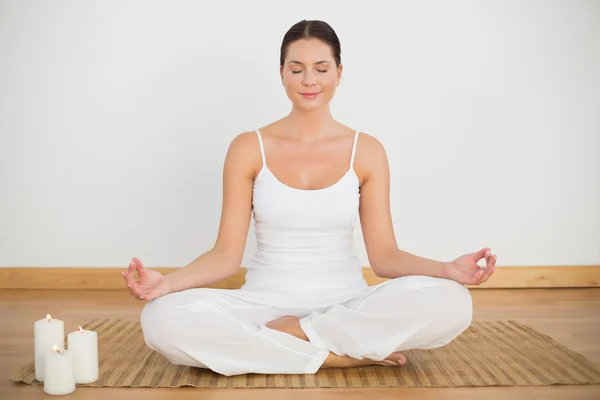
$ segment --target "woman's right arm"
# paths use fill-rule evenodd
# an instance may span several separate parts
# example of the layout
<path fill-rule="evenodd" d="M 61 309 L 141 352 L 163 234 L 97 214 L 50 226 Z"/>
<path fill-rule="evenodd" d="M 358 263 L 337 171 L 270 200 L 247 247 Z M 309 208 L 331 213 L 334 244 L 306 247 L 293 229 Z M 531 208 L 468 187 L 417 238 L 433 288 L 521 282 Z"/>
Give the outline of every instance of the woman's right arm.
<path fill-rule="evenodd" d="M 253 182 L 257 171 L 257 166 L 262 165 L 256 134 L 252 132 L 247 132 L 234 137 L 228 149 L 223 168 L 223 194 L 221 215 L 217 238 L 212 249 L 201 255 L 186 266 L 165 276 L 170 293 L 191 288 L 208 286 L 234 274 L 241 264 L 251 219 Z"/>
<path fill-rule="evenodd" d="M 186 266 L 164 276 L 158 272 L 144 267 L 141 261 L 134 257 L 128 269 L 121 272 L 130 294 L 137 298 L 150 301 L 167 294 L 187 289 L 207 286 L 233 275 L 240 266 L 244 251 L 251 217 L 253 181 L 262 162 L 257 138 L 253 132 L 247 132 L 239 135 L 232 141 L 227 152 L 223 169 L 223 195 L 221 217 L 217 238 L 213 247 Z M 137 272 L 138 278 L 134 278 Z"/>

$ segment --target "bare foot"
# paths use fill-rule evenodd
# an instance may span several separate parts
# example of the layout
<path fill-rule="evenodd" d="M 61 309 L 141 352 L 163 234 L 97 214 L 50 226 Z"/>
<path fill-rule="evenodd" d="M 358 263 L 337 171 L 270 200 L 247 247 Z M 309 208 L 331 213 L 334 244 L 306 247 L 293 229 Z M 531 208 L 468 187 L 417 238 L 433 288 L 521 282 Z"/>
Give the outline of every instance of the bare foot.
<path fill-rule="evenodd" d="M 356 359 L 346 356 L 339 356 L 331 352 L 322 366 L 324 368 L 337 368 L 352 367 L 372 365 L 399 366 L 404 366 L 407 361 L 403 353 L 399 352 L 394 352 L 384 360 L 378 361 L 370 359 Z M 309 341 L 308 338 L 301 327 L 298 318 L 293 316 L 284 316 L 266 324 L 266 327 L 275 330 L 290 334 L 302 340 Z"/>
<path fill-rule="evenodd" d="M 379 365 L 400 366 L 404 366 L 407 362 L 407 360 L 405 356 L 402 352 L 395 352 L 383 360 L 375 362 Z"/>

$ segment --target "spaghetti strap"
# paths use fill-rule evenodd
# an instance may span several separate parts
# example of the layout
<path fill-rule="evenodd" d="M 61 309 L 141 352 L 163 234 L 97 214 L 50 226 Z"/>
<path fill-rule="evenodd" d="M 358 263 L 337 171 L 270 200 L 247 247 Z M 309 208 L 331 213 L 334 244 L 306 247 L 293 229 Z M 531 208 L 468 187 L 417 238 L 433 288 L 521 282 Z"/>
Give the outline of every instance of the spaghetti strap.
<path fill-rule="evenodd" d="M 357 143 L 359 134 L 359 131 L 356 131 L 355 135 L 354 140 L 351 157 L 350 165 L 350 169 L 354 168 L 353 167 L 356 150 Z"/>
<path fill-rule="evenodd" d="M 264 148 L 262 138 L 260 133 L 258 129 L 257 129 L 254 131 L 258 134 L 257 135 L 259 141 L 261 154 L 263 166 L 266 166 L 266 160 Z"/>

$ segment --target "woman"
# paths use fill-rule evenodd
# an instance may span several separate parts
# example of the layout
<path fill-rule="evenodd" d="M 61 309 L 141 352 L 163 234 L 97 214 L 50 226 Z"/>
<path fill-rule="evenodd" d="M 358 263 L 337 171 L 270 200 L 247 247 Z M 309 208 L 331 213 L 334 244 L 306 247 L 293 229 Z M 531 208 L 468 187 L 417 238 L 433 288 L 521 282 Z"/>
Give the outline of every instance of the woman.
<path fill-rule="evenodd" d="M 486 248 L 448 262 L 425 259 L 398 249 L 390 215 L 388 161 L 383 147 L 376 138 L 350 129 L 333 119 L 329 105 L 342 76 L 339 39 L 331 27 L 323 21 L 300 21 L 286 33 L 281 47 L 280 68 L 282 83 L 293 106 L 288 116 L 260 129 L 238 135 L 230 144 L 224 166 L 222 218 L 214 247 L 183 268 L 164 276 L 143 266 L 136 258 L 122 274 L 131 294 L 147 302 L 140 317 L 146 343 L 174 363 L 210 369 L 224 375 L 251 373 L 314 373 L 321 368 L 361 366 L 373 364 L 404 366 L 403 350 L 435 348 L 449 343 L 471 324 L 472 301 L 465 284 L 476 285 L 486 281 L 494 271 L 496 257 Z M 239 290 L 202 288 L 232 275 L 240 266 L 252 215 L 255 220 L 257 250 L 248 268 L 245 285 Z M 353 243 L 353 227 L 359 216 L 370 265 L 378 276 L 390 279 L 376 286 L 367 286 Z M 476 263 L 485 257 L 486 267 L 481 269 Z"/>

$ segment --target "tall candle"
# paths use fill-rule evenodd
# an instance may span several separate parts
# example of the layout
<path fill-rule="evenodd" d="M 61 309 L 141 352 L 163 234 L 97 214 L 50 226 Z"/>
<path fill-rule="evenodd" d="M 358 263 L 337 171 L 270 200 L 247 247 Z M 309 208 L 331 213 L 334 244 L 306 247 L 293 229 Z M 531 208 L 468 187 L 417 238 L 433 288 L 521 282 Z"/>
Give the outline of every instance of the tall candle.
<path fill-rule="evenodd" d="M 48 314 L 45 319 L 38 320 L 34 324 L 34 340 L 35 372 L 35 379 L 41 383 L 44 379 L 44 354 L 53 349 L 53 346 L 57 346 L 60 350 L 64 350 L 64 322 L 58 319 L 54 319 Z"/>
<path fill-rule="evenodd" d="M 69 350 L 60 350 L 58 346 L 54 346 L 53 350 L 45 352 L 44 357 L 44 392 L 51 395 L 63 395 L 71 393 L 75 390 L 74 369 L 73 358 Z"/>
<path fill-rule="evenodd" d="M 78 331 L 71 332 L 68 336 L 68 350 L 72 353 L 74 366 L 74 375 L 76 383 L 89 383 L 97 381 L 99 375 L 98 352 L 98 336 L 96 331 L 84 330 L 80 326 Z"/>

